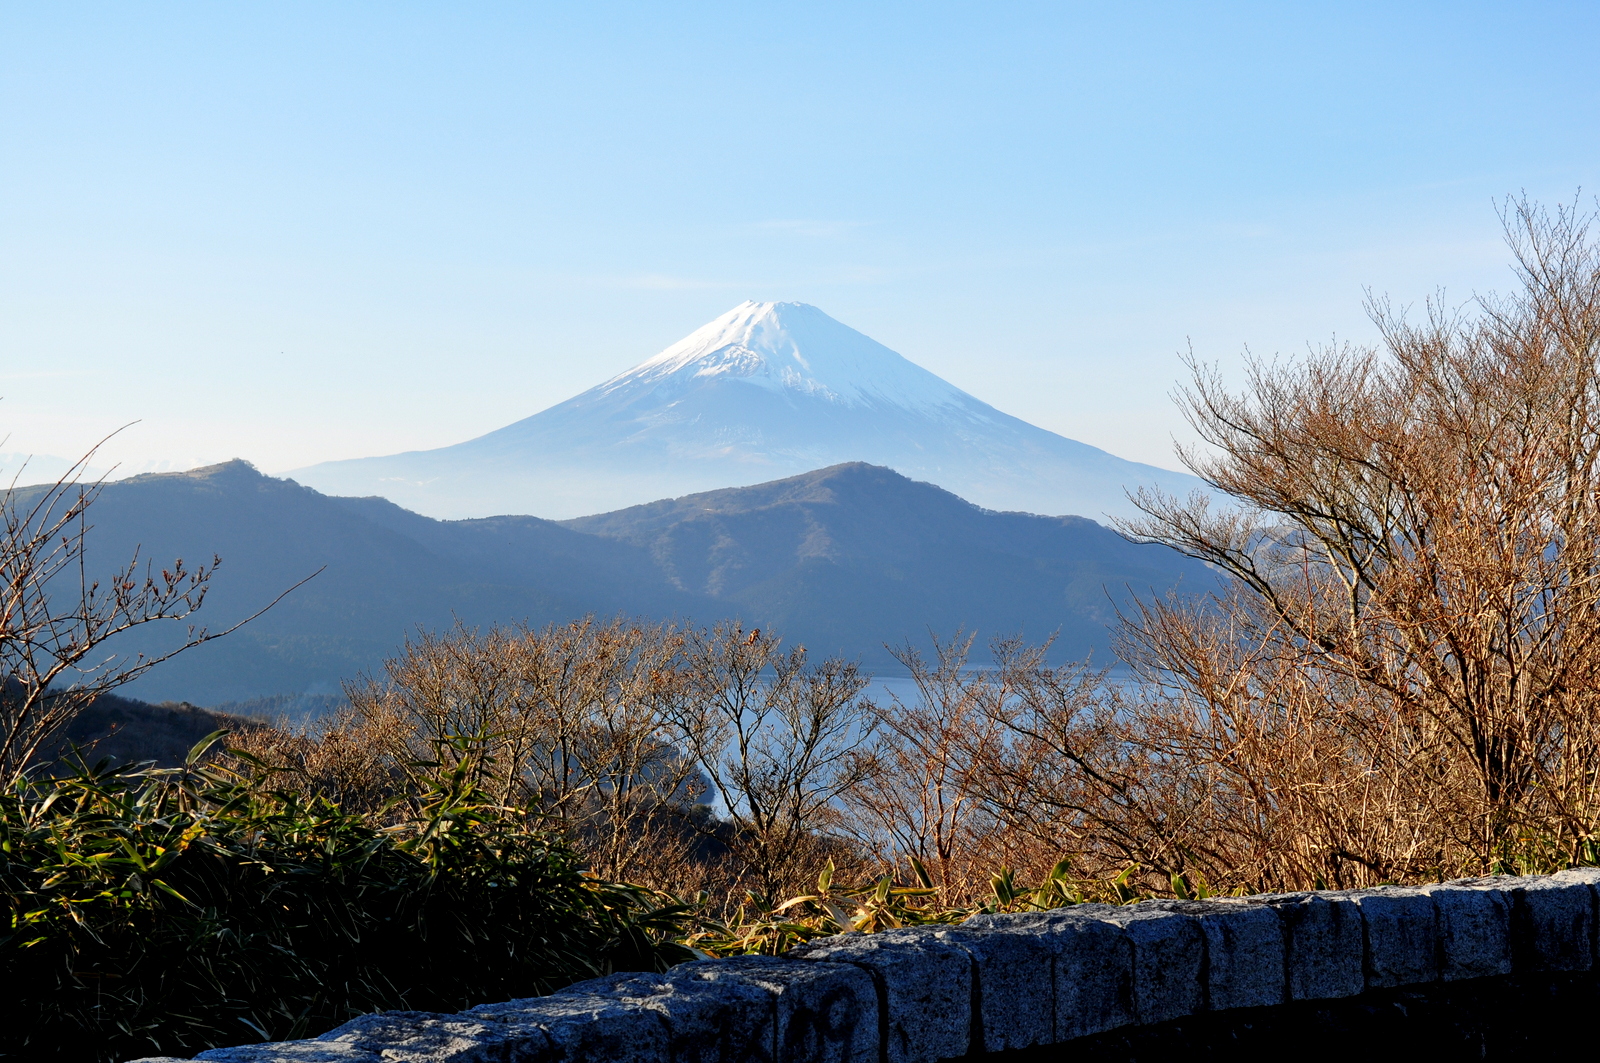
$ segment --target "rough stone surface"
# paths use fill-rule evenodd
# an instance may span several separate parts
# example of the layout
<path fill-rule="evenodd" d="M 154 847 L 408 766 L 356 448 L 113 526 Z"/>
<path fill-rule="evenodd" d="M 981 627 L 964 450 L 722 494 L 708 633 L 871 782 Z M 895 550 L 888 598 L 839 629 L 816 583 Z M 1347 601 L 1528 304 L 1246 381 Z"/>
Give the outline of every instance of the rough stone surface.
<path fill-rule="evenodd" d="M 304 1040 L 232 1047 L 203 1052 L 195 1058 L 216 1063 L 384 1063 L 384 1058 L 375 1052 L 359 1049 L 349 1045 L 322 1044 L 315 1040 Z"/>
<path fill-rule="evenodd" d="M 1560 871 L 1550 876 L 1550 880 L 1572 885 L 1582 884 L 1588 887 L 1596 906 L 1596 917 L 1591 923 L 1591 943 L 1592 967 L 1600 967 L 1600 868 L 1576 868 Z"/>
<path fill-rule="evenodd" d="M 1438 918 L 1440 973 L 1443 980 L 1452 981 L 1507 975 L 1512 971 L 1510 914 L 1512 905 L 1504 891 L 1491 885 L 1474 885 L 1457 882 L 1425 887 L 1420 890 L 1433 900 Z"/>
<path fill-rule="evenodd" d="M 1516 972 L 1581 971 L 1590 969 L 1594 964 L 1595 893 L 1586 883 L 1539 876 L 1529 876 L 1511 881 L 1507 889 L 1512 898 L 1513 961 Z"/>
<path fill-rule="evenodd" d="M 791 952 L 795 958 L 855 964 L 872 974 L 886 1021 L 882 1025 L 880 1047 L 884 1063 L 924 1063 L 966 1055 L 970 1046 L 972 1010 L 972 964 L 967 953 L 924 930 L 905 928 L 870 934 L 847 934 L 817 940 Z"/>
<path fill-rule="evenodd" d="M 1402 1061 L 1424 1063 L 1477 1063 L 1484 1060 L 1506 1063 L 1551 1063 L 1584 1054 L 1592 1036 L 1592 1016 L 1600 1013 L 1600 975 L 1592 971 L 1431 983 L 1417 987 L 1372 991 L 1338 1000 L 1294 1002 L 1269 1008 L 1213 1012 L 1154 1026 L 1134 1026 L 1044 1049 L 979 1058 L 966 1063 L 1300 1063 L 1304 1061 Z"/>
<path fill-rule="evenodd" d="M 1594 888 L 1600 887 L 1600 868 L 1590 867 L 1568 869 L 1556 872 L 1549 876 L 1549 879 L 1565 883 L 1581 883 Z"/>
<path fill-rule="evenodd" d="M 777 1063 L 846 1063 L 877 1060 L 879 1043 L 878 997 L 869 973 L 854 965 L 758 956 L 744 956 L 685 965 L 668 973 L 675 979 L 684 971 L 688 977 L 708 983 L 741 985 L 755 988 L 771 996 L 773 1007 L 773 1034 L 772 1059 Z M 766 1060 L 765 1056 L 751 1056 L 752 1060 Z"/>
<path fill-rule="evenodd" d="M 1121 927 L 1132 945 L 1133 959 L 1133 995 L 1135 1016 L 1140 1023 L 1164 1022 L 1200 1011 L 1204 1005 L 1203 965 L 1204 949 L 1202 932 L 1196 920 L 1167 911 L 1148 902 L 1096 913 L 1095 918 Z"/>
<path fill-rule="evenodd" d="M 1055 1040 L 1054 951 L 1036 935 L 1003 933 L 969 927 L 959 927 L 937 932 L 937 936 L 972 955 L 978 1009 L 973 1037 L 974 1047 L 990 1053 L 1051 1043 Z"/>
<path fill-rule="evenodd" d="M 670 1032 L 661 1012 L 633 1005 L 609 992 L 609 978 L 578 984 L 553 995 L 480 1006 L 463 1014 L 474 1018 L 513 1027 L 534 1027 L 545 1035 L 549 1046 L 546 1056 L 553 1063 L 589 1063 L 603 1059 L 609 1063 L 671 1063 Z"/>
<path fill-rule="evenodd" d="M 1367 988 L 1386 988 L 1430 982 L 1439 978 L 1437 916 L 1434 901 L 1427 893 L 1414 889 L 1389 886 L 1341 893 L 1355 903 L 1363 919 L 1365 939 L 1365 983 Z"/>
<path fill-rule="evenodd" d="M 1293 1000 L 1329 999 L 1355 995 L 1365 988 L 1363 929 L 1359 911 L 1349 898 L 1317 893 L 1291 893 L 1260 896 L 1246 900 L 1268 906 L 1278 913 L 1286 940 L 1285 979 L 1289 997 Z"/>
<path fill-rule="evenodd" d="M 1054 956 L 1053 981 L 1056 1042 L 1104 1032 L 1136 1022 L 1133 989 L 1133 945 L 1121 928 L 1096 916 L 1117 910 L 1110 905 L 1088 904 L 1047 912 L 971 916 L 962 926 L 1036 936 Z"/>
<path fill-rule="evenodd" d="M 675 1063 L 740 1063 L 753 1059 L 770 1059 L 776 1047 L 775 1026 L 775 1000 L 773 994 L 757 985 L 714 978 L 715 963 L 701 962 L 677 966 L 664 975 L 621 975 L 588 983 L 588 992 L 616 999 L 623 1006 L 644 1008 L 658 1013 L 666 1023 L 668 1034 L 668 1058 Z"/>
<path fill-rule="evenodd" d="M 410 1012 L 389 1012 L 360 1017 L 315 1039 L 234 1047 L 203 1052 L 196 1058 L 213 1063 L 375 1063 L 392 1060 L 423 1061 L 430 1063 L 502 1063 L 512 1060 L 543 1063 L 552 1058 L 549 1042 L 538 1028 L 485 1022 L 468 1016 Z"/>
<path fill-rule="evenodd" d="M 1285 940 L 1281 921 L 1273 909 L 1236 900 L 1150 902 L 1152 906 L 1191 917 L 1198 922 L 1205 942 L 1205 971 L 1206 1007 L 1211 1010 L 1267 1006 L 1283 1003 L 1286 993 L 1284 974 Z"/>

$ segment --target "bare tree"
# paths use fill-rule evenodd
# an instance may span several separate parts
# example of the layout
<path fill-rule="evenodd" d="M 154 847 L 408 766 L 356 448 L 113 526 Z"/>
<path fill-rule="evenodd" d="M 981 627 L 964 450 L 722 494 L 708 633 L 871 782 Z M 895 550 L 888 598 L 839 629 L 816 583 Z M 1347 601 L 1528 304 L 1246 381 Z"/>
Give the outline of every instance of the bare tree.
<path fill-rule="evenodd" d="M 1183 603 L 1150 603 L 1131 618 L 1126 653 L 1190 720 L 1172 755 L 1188 757 L 1208 743 L 1207 802 L 1260 818 L 1259 845 L 1296 823 L 1302 875 L 1381 879 L 1593 857 L 1600 763 L 1600 280 L 1600 253 L 1588 218 L 1571 209 L 1547 211 L 1522 200 L 1503 216 L 1521 287 L 1509 297 L 1479 299 L 1472 314 L 1431 305 L 1419 324 L 1379 300 L 1369 305 L 1383 348 L 1327 347 L 1293 363 L 1253 363 L 1243 395 L 1232 394 L 1203 366 L 1181 399 L 1211 453 L 1186 452 L 1187 465 L 1237 506 L 1140 494 L 1145 515 L 1124 530 L 1204 560 L 1231 579 L 1234 591 L 1206 609 Z M 1230 761 L 1270 769 L 1271 756 L 1245 754 L 1264 741 L 1280 765 L 1256 783 L 1225 770 Z M 1152 730 L 1152 749 L 1175 740 Z"/>
<path fill-rule="evenodd" d="M 580 831 L 596 871 L 613 878 L 656 878 L 687 861 L 692 840 L 683 822 L 706 787 L 693 758 L 673 740 L 671 725 L 684 691 L 680 664 L 683 636 L 670 626 L 586 621 L 546 630 L 539 656 L 546 666 L 531 670 L 540 694 L 540 713 L 548 740 L 537 744 L 540 755 L 530 776 L 550 806 L 581 817 Z"/>
<path fill-rule="evenodd" d="M 5 597 L 0 609 L 0 780 L 13 780 L 66 724 L 97 697 L 133 680 L 180 653 L 228 633 L 189 626 L 171 649 L 153 654 L 118 654 L 107 644 L 130 630 L 160 621 L 184 621 L 200 608 L 219 559 L 191 569 L 180 559 L 159 570 L 136 553 L 125 565 L 102 578 L 94 578 L 86 549 L 90 509 L 104 483 L 80 481 L 93 450 L 54 484 L 26 490 L 13 484 L 0 497 L 0 583 Z"/>
<path fill-rule="evenodd" d="M 345 732 L 369 743 L 387 771 L 409 780 L 409 792 L 420 792 L 465 742 L 471 751 L 472 781 L 486 796 L 505 807 L 522 807 L 559 823 L 580 844 L 595 871 L 612 878 L 628 878 L 663 864 L 663 853 L 685 855 L 687 833 L 680 823 L 705 787 L 692 758 L 674 743 L 668 720 L 676 718 L 684 682 L 678 663 L 683 637 L 669 626 L 586 619 L 536 630 L 500 627 L 481 633 L 460 625 L 446 634 L 420 633 L 386 664 L 384 674 L 345 685 L 356 716 Z"/>
<path fill-rule="evenodd" d="M 680 739 L 694 755 L 725 808 L 733 828 L 726 840 L 756 889 L 770 898 L 801 885 L 804 877 L 814 874 L 821 852 L 839 820 L 838 798 L 859 784 L 871 765 L 854 751 L 869 738 L 875 724 L 870 701 L 862 696 L 870 681 L 853 663 L 832 659 L 808 667 L 804 647 L 782 652 L 778 638 L 730 621 L 689 635 L 684 664 L 689 683 L 677 717 Z"/>
<path fill-rule="evenodd" d="M 946 642 L 934 637 L 932 661 L 910 644 L 891 651 L 909 673 L 916 693 L 909 701 L 892 692 L 887 704 L 875 706 L 879 727 L 871 751 L 873 769 L 846 796 L 854 827 L 868 850 L 878 854 L 885 872 L 895 873 L 909 857 L 918 860 L 948 902 L 985 891 L 988 874 L 1007 860 L 1005 839 L 984 792 L 984 780 L 1006 737 L 1000 708 L 1011 698 L 1017 640 L 1002 640 L 993 647 L 1002 666 L 994 670 L 968 667 L 973 635 L 958 632 Z"/>

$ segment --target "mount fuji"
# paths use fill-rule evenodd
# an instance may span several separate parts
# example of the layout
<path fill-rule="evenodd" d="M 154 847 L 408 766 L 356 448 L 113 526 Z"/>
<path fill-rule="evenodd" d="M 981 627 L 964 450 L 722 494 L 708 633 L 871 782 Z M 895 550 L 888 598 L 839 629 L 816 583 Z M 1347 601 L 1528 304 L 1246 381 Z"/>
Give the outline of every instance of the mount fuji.
<path fill-rule="evenodd" d="M 759 483 L 844 462 L 867 461 L 944 488 L 985 508 L 1106 518 L 1132 514 L 1125 492 L 1144 485 L 1182 494 L 1205 485 L 1188 475 L 1125 460 L 1006 415 L 809 304 L 745 302 L 634 368 L 558 405 L 469 441 L 433 450 L 322 463 L 287 474 L 325 494 L 381 496 L 428 516 L 453 519 L 519 512 L 557 519 L 613 510 L 671 496 Z"/>

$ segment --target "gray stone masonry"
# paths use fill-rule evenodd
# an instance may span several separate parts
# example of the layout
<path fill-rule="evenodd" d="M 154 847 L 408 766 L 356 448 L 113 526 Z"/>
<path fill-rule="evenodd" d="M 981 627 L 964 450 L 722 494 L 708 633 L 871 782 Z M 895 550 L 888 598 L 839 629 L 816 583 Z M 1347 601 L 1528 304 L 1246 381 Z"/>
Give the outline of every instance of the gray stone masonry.
<path fill-rule="evenodd" d="M 1133 947 L 1133 1000 L 1136 1020 L 1141 1024 L 1153 1024 L 1194 1014 L 1202 1009 L 1204 1001 L 1204 936 L 1196 919 L 1165 910 L 1157 905 L 1145 904 L 1114 908 L 1097 918 L 1121 927 Z"/>
<path fill-rule="evenodd" d="M 1212 901 L 1158 901 L 1149 903 L 1166 911 L 1191 917 L 1198 923 L 1204 940 L 1206 1009 L 1215 1010 L 1275 1005 L 1286 1000 L 1284 957 L 1285 939 L 1281 920 L 1273 909 L 1236 900 Z"/>
<path fill-rule="evenodd" d="M 1359 994 L 1365 987 L 1365 945 L 1360 910 L 1350 896 L 1334 893 L 1267 894 L 1250 900 L 1273 909 L 1279 916 L 1285 939 L 1284 979 L 1290 1000 L 1334 999 Z"/>
<path fill-rule="evenodd" d="M 1433 898 L 1423 891 L 1392 886 L 1344 893 L 1359 909 L 1365 937 L 1365 986 L 1370 989 L 1423 984 L 1439 979 L 1437 915 Z"/>
<path fill-rule="evenodd" d="M 967 1054 L 972 1045 L 973 991 L 972 959 L 967 952 L 939 937 L 939 930 L 905 928 L 873 934 L 849 934 L 819 939 L 792 951 L 790 955 L 803 960 L 853 964 L 870 973 L 877 989 L 883 1021 L 880 1030 L 880 1057 L 883 1063 L 911 1063 L 952 1058 Z"/>
<path fill-rule="evenodd" d="M 1591 969 L 1594 961 L 1595 903 L 1593 888 L 1585 883 L 1542 877 L 1528 877 L 1517 881 L 1509 890 L 1513 898 L 1513 961 L 1516 969 L 1548 971 L 1581 971 Z"/>
<path fill-rule="evenodd" d="M 1446 883 L 1422 888 L 1433 900 L 1438 919 L 1439 951 L 1442 979 L 1451 981 L 1507 975 L 1512 971 L 1510 924 L 1511 900 L 1504 891 L 1491 885 L 1482 886 Z"/>
<path fill-rule="evenodd" d="M 972 959 L 974 986 L 973 998 L 979 1009 L 973 1028 L 973 1047 L 988 1053 L 1055 1043 L 1055 1008 L 1054 951 L 1036 935 L 995 933 L 970 927 L 957 927 L 937 932 L 938 939 L 960 948 Z"/>
<path fill-rule="evenodd" d="M 962 926 L 967 929 L 1011 935 L 1031 936 L 1039 941 L 1052 955 L 1051 981 L 1054 1004 L 1054 1041 L 1059 1042 L 1110 1030 L 1135 1023 L 1133 992 L 1133 945 L 1121 928 L 1098 917 L 1115 909 L 1110 906 L 1089 904 L 1047 912 L 972 916 Z"/>
<path fill-rule="evenodd" d="M 879 1031 L 878 996 L 870 975 L 857 966 L 824 962 L 801 963 L 781 958 L 747 956 L 687 964 L 669 971 L 670 978 L 691 978 L 709 987 L 744 985 L 772 996 L 772 1047 L 752 1052 L 748 1058 L 783 1063 L 848 1063 L 853 1060 L 874 1060 L 878 1057 Z M 679 1058 L 702 1059 L 685 1051 Z"/>
<path fill-rule="evenodd" d="M 1400 887 L 1112 906 L 1087 904 L 1047 912 L 977 915 L 960 924 L 821 938 L 783 957 L 742 957 L 684 964 L 664 974 L 621 974 L 580 983 L 549 996 L 482 1005 L 457 1015 L 393 1012 L 365 1016 L 314 1039 L 211 1050 L 196 1058 L 217 1063 L 920 1063 L 1052 1044 L 1139 1024 L 1152 1024 L 1204 1013 L 1355 996 L 1360 993 L 1508 975 L 1590 971 L 1595 968 L 1600 920 L 1600 869 L 1580 869 L 1547 876 L 1476 878 L 1413 889 Z M 183 1063 L 156 1057 L 139 1063 Z"/>

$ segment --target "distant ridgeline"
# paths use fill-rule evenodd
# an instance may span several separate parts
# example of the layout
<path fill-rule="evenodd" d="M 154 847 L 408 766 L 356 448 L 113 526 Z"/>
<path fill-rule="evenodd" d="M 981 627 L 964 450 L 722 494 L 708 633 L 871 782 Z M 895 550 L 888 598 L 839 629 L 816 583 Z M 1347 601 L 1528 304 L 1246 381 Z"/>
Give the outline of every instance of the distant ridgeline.
<path fill-rule="evenodd" d="M 36 761 L 63 761 L 76 757 L 91 765 L 105 759 L 123 765 L 149 761 L 160 767 L 180 767 L 194 745 L 216 731 L 240 732 L 276 719 L 176 702 L 157 704 L 103 694 L 78 715 L 40 753 Z"/>
<path fill-rule="evenodd" d="M 591 613 L 712 623 L 735 615 L 822 655 L 843 654 L 876 669 L 891 661 L 883 645 L 976 629 L 981 639 L 1019 632 L 1036 641 L 1059 633 L 1055 657 L 1109 659 L 1107 625 L 1130 594 L 1161 595 L 1175 587 L 1200 592 L 1214 586 L 1208 569 L 1161 546 L 1136 545 L 1088 518 L 985 511 L 941 489 L 868 464 L 845 464 L 757 486 L 716 491 L 558 523 L 523 515 L 445 522 L 421 516 L 379 498 L 334 498 L 235 461 L 189 472 L 144 475 L 107 485 L 91 512 L 89 563 L 108 572 L 138 551 L 158 568 L 181 556 L 190 567 L 220 555 L 223 562 L 198 621 L 215 630 L 233 624 L 320 568 L 322 573 L 244 629 L 165 663 L 125 692 L 138 698 L 215 705 L 290 693 L 336 698 L 342 680 L 376 668 L 420 627 L 562 622 Z M 182 630 L 152 625 L 116 649 L 153 651 L 179 641 Z M 326 702 L 233 707 L 251 714 L 298 716 L 328 708 Z"/>

